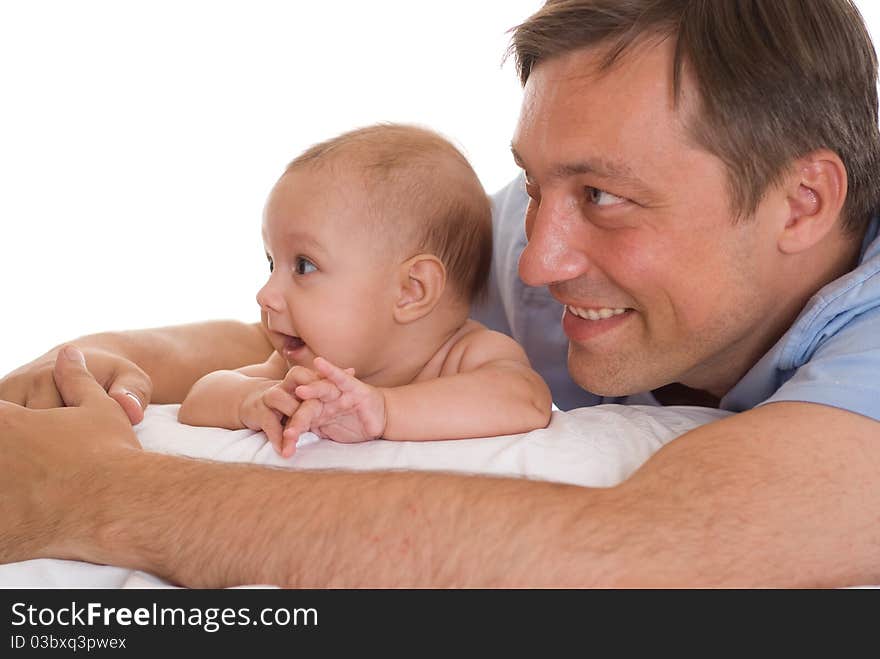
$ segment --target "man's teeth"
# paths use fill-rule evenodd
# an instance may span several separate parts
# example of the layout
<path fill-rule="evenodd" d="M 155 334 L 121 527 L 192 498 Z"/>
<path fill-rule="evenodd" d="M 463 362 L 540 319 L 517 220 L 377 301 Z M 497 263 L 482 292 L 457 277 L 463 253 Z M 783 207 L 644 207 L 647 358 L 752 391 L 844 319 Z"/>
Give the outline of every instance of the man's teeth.
<path fill-rule="evenodd" d="M 607 319 L 625 312 L 626 308 L 590 308 L 588 309 L 575 307 L 567 305 L 568 311 L 578 317 L 587 320 L 600 320 Z"/>

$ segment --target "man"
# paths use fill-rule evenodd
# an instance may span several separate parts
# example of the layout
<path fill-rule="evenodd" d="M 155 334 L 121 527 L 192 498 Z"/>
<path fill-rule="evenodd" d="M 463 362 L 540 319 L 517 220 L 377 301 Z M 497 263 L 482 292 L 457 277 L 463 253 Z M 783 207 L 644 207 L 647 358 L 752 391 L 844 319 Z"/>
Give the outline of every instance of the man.
<path fill-rule="evenodd" d="M 534 309 L 562 303 L 570 373 L 577 384 L 606 400 L 714 403 L 740 413 L 689 432 L 659 450 L 634 476 L 615 488 L 593 489 L 548 483 L 424 473 L 293 473 L 240 465 L 206 463 L 140 452 L 114 396 L 135 422 L 144 403 L 179 401 L 193 380 L 208 370 L 258 361 L 271 349 L 257 327 L 218 323 L 78 340 L 98 381 L 91 380 L 77 350 L 54 351 L 7 378 L 0 396 L 37 408 L 64 402 L 70 407 L 43 411 L 0 405 L 0 466 L 3 470 L 0 561 L 50 555 L 136 567 L 188 586 L 275 583 L 299 586 L 628 586 L 731 585 L 832 586 L 880 582 L 880 480 L 880 383 L 880 257 L 876 234 L 878 137 L 875 56 L 858 14 L 847 0 L 644 1 L 552 0 L 514 34 L 514 49 L 526 89 L 513 147 L 529 196 L 519 273 L 525 285 L 546 286 L 556 303 L 520 289 L 509 269 L 519 252 L 513 212 L 524 201 L 512 187 L 495 198 L 498 226 L 495 283 L 508 328 L 529 347 L 537 333 Z M 200 346 L 236 345 L 222 356 Z M 198 355 L 181 364 L 176 357 L 192 350 Z"/>

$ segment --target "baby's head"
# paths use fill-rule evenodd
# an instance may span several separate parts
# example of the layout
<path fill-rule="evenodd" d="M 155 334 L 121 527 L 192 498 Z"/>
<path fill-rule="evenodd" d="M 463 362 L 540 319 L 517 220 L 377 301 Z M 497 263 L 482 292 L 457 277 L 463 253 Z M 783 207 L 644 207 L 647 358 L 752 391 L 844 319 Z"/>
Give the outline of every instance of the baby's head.
<path fill-rule="evenodd" d="M 310 148 L 291 163 L 272 190 L 264 212 L 263 238 L 272 274 L 257 296 L 264 324 L 277 351 L 291 364 L 310 366 L 315 356 L 323 356 L 343 368 L 354 367 L 359 378 L 372 384 L 394 384 L 395 374 L 404 372 L 409 361 L 429 358 L 466 319 L 471 304 L 486 288 L 491 258 L 491 206 L 478 178 L 462 154 L 444 138 L 426 129 L 402 125 L 377 125 L 349 132 Z"/>

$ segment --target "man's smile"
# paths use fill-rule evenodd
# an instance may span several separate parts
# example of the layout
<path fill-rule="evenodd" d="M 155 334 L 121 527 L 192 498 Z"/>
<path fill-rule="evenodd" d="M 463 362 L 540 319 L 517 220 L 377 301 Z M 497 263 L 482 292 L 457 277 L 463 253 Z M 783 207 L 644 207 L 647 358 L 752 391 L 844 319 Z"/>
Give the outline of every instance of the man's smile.
<path fill-rule="evenodd" d="M 579 343 L 585 342 L 618 327 L 627 322 L 633 314 L 635 310 L 623 308 L 597 307 L 586 308 L 566 305 L 562 320 L 563 330 L 570 340 Z"/>
<path fill-rule="evenodd" d="M 620 315 L 626 312 L 627 308 L 593 307 L 587 308 L 581 307 L 577 307 L 570 305 L 566 305 L 567 311 L 582 319 L 592 321 L 605 320 L 614 316 Z"/>

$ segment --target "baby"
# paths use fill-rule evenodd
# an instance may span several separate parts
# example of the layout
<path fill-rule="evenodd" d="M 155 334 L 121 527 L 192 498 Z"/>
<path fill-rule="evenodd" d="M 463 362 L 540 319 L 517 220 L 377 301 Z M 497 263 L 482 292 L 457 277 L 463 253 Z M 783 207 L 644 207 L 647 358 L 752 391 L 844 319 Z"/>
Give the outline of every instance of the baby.
<path fill-rule="evenodd" d="M 468 318 L 471 303 L 485 292 L 492 251 L 490 203 L 477 177 L 463 155 L 442 137 L 425 129 L 402 125 L 377 125 L 349 132 L 313 147 L 292 162 L 271 191 L 265 208 L 262 233 L 271 274 L 257 295 L 263 326 L 275 350 L 265 363 L 210 373 L 195 383 L 179 410 L 179 421 L 193 425 L 263 430 L 281 456 L 292 456 L 299 435 L 307 430 L 336 441 L 456 439 L 519 433 L 547 426 L 551 414 L 550 391 L 515 341 Z"/>

